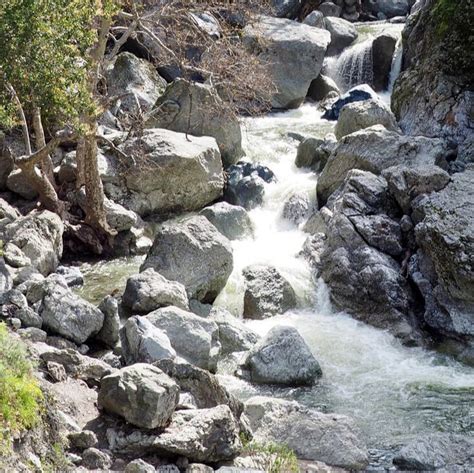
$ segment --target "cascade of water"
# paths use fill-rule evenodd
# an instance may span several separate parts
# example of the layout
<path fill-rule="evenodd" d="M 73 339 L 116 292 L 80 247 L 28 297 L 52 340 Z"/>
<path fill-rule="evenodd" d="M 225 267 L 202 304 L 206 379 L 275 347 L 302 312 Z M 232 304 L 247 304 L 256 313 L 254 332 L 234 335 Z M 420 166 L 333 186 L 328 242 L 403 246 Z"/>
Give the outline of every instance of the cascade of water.
<path fill-rule="evenodd" d="M 391 94 L 393 90 L 394 84 L 399 75 L 401 71 L 403 55 L 403 49 L 402 38 L 401 35 L 397 42 L 391 66 L 388 89 L 389 94 Z"/>

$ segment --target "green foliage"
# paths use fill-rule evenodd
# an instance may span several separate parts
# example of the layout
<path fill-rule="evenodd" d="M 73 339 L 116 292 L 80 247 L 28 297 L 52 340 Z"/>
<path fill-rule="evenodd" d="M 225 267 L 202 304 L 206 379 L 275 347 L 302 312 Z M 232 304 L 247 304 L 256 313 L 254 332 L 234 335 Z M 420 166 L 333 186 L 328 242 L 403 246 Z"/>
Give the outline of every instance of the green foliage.
<path fill-rule="evenodd" d="M 11 96 L 6 87 L 7 82 L 13 86 L 23 106 L 28 113 L 34 106 L 41 107 L 44 117 L 48 118 L 58 125 L 72 121 L 82 113 L 90 111 L 94 104 L 87 89 L 88 74 L 87 52 L 94 44 L 97 39 L 98 17 L 111 16 L 116 12 L 117 4 L 116 0 L 1 0 L 0 9 L 0 126 L 9 127 L 16 121 L 16 111 L 12 104 Z"/>
<path fill-rule="evenodd" d="M 272 473 L 296 473 L 300 471 L 297 458 L 293 450 L 284 445 L 280 445 L 272 443 L 264 444 L 251 441 L 246 437 L 241 435 L 241 440 L 244 447 L 242 454 L 257 457 L 261 463 L 258 468 L 263 468 L 265 472 Z"/>
<path fill-rule="evenodd" d="M 28 359 L 26 349 L 22 343 L 11 338 L 8 333 L 6 326 L 2 323 L 0 327 L 0 456 L 7 453 L 11 447 L 11 435 L 33 427 L 42 419 L 40 414 L 42 398 L 42 393 L 35 378 L 32 374 L 32 364 Z"/>

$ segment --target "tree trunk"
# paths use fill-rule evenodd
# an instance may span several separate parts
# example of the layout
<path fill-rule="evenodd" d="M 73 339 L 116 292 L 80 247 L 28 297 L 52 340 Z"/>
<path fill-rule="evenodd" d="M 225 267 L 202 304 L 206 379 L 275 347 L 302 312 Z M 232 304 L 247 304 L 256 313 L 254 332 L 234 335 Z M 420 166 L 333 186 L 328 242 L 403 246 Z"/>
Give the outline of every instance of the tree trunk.
<path fill-rule="evenodd" d="M 46 146 L 46 141 L 43 126 L 42 124 L 41 111 L 39 107 L 35 107 L 33 111 L 33 118 L 32 122 L 33 128 L 35 134 L 36 148 L 38 150 Z M 53 163 L 49 154 L 45 156 L 40 164 L 41 169 L 43 173 L 48 179 L 53 187 L 56 188 L 54 177 L 54 168 Z"/>

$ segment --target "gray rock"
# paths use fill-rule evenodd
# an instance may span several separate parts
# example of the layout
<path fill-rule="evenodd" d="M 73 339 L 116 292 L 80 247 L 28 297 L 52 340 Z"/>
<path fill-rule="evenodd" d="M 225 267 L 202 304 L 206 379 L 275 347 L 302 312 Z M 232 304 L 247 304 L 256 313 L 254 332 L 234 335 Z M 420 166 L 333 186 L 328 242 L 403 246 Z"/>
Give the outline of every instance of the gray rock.
<path fill-rule="evenodd" d="M 368 451 L 362 439 L 362 435 L 348 417 L 336 414 L 325 414 L 305 408 L 297 403 L 280 399 L 261 397 L 255 397 L 248 400 L 245 404 L 244 418 L 248 421 L 256 442 L 284 444 L 294 451 L 300 459 L 321 461 L 330 465 L 352 470 L 364 470 L 369 462 Z"/>
<path fill-rule="evenodd" d="M 345 136 L 357 131 L 376 125 L 383 125 L 387 130 L 400 133 L 395 117 L 389 108 L 380 99 L 370 99 L 368 100 L 350 103 L 346 105 L 341 109 L 335 130 L 335 134 L 338 140 Z"/>
<path fill-rule="evenodd" d="M 38 195 L 37 191 L 32 187 L 28 179 L 23 172 L 19 169 L 14 169 L 9 175 L 7 179 L 6 184 L 7 189 L 21 197 L 27 200 L 34 200 Z"/>
<path fill-rule="evenodd" d="M 321 28 L 324 29 L 325 27 L 324 16 L 321 11 L 315 10 L 308 15 L 304 18 L 303 23 L 313 27 Z"/>
<path fill-rule="evenodd" d="M 102 328 L 104 321 L 104 315 L 97 307 L 60 285 L 52 285 L 53 287 L 48 288 L 42 299 L 38 312 L 43 321 L 43 327 L 53 333 L 58 334 L 78 344 L 82 344 L 92 336 L 97 334 Z"/>
<path fill-rule="evenodd" d="M 248 214 L 244 207 L 233 205 L 226 202 L 219 202 L 202 210 L 200 214 L 204 216 L 226 237 L 230 240 L 238 239 L 252 235 L 252 223 Z"/>
<path fill-rule="evenodd" d="M 239 419 L 243 410 L 243 404 L 233 395 L 228 392 L 226 388 L 221 385 L 217 377 L 206 370 L 199 368 L 179 359 L 173 360 L 166 359 L 158 361 L 154 364 L 174 380 L 179 386 L 182 394 L 187 394 L 191 396 L 196 407 L 200 409 L 211 408 L 221 405 L 225 405 L 229 407 L 236 419 Z"/>
<path fill-rule="evenodd" d="M 246 287 L 244 298 L 244 318 L 257 319 L 262 319 L 270 317 L 277 314 L 281 314 L 296 307 L 297 303 L 295 293 L 289 282 L 281 275 L 277 269 L 269 266 L 257 265 L 247 267 L 242 273 L 245 279 Z"/>
<path fill-rule="evenodd" d="M 238 120 L 234 117 L 219 113 L 219 109 L 225 109 L 219 106 L 222 102 L 216 90 L 210 85 L 187 81 L 183 79 L 175 79 L 166 89 L 155 105 L 157 111 L 146 125 L 155 128 L 164 128 L 183 133 L 187 133 L 197 136 L 207 136 L 214 137 L 218 145 L 225 167 L 234 163 L 243 155 L 241 129 Z"/>
<path fill-rule="evenodd" d="M 446 187 L 450 180 L 449 174 L 438 166 L 433 165 L 413 166 L 400 165 L 394 166 L 384 170 L 382 174 L 388 182 L 389 190 L 405 214 L 411 214 L 411 202 L 421 194 L 427 194 L 440 191 Z"/>
<path fill-rule="evenodd" d="M 219 39 L 222 35 L 222 30 L 218 21 L 215 16 L 208 12 L 192 12 L 188 14 L 193 18 L 193 19 L 197 25 L 200 30 L 208 35 L 214 39 Z"/>
<path fill-rule="evenodd" d="M 176 307 L 165 307 L 152 312 L 145 318 L 155 326 L 165 332 L 177 354 L 192 364 L 204 369 L 215 371 L 220 348 L 218 326 L 212 321 L 204 319 L 190 312 L 185 311 Z"/>
<path fill-rule="evenodd" d="M 328 55 L 335 55 L 340 53 L 344 49 L 353 43 L 357 39 L 358 35 L 356 28 L 349 22 L 343 19 L 330 16 L 327 16 L 324 20 L 324 26 L 326 30 L 330 32 L 331 40 L 327 52 Z"/>
<path fill-rule="evenodd" d="M 286 17 L 290 18 L 296 16 L 302 4 L 302 0 L 272 0 L 273 8 L 274 6 L 276 16 L 281 17 Z"/>
<path fill-rule="evenodd" d="M 31 260 L 27 257 L 24 254 L 16 245 L 10 242 L 5 245 L 3 252 L 3 257 L 6 263 L 10 266 L 14 268 L 20 268 L 32 265 L 31 264 Z"/>
<path fill-rule="evenodd" d="M 233 269 L 233 262 L 232 249 L 229 241 L 203 216 L 195 216 L 180 222 L 165 223 L 158 232 L 153 245 L 145 261 L 141 267 L 141 271 L 151 267 L 168 279 L 179 282 L 185 286 L 189 297 L 197 299 L 202 302 L 213 302 L 225 285 Z"/>
<path fill-rule="evenodd" d="M 325 17 L 338 17 L 341 15 L 342 9 L 340 6 L 335 4 L 336 3 L 326 1 L 319 6 L 319 11 L 321 11 Z"/>
<path fill-rule="evenodd" d="M 101 407 L 112 413 L 119 415 L 132 424 L 142 428 L 153 429 L 159 427 L 166 427 L 177 405 L 179 396 L 179 388 L 176 383 L 158 368 L 145 364 L 136 364 L 129 367 L 124 368 L 102 379 L 98 398 L 98 402 Z"/>
<path fill-rule="evenodd" d="M 330 41 L 330 34 L 326 31 L 289 20 L 266 17 L 260 17 L 259 20 L 244 28 L 243 39 L 245 46 L 265 63 L 269 64 L 269 72 L 278 92 L 273 96 L 272 105 L 276 108 L 296 108 L 303 102 L 312 80 L 318 77 L 321 70 L 325 53 Z M 260 45 L 265 44 L 264 48 Z"/>
<path fill-rule="evenodd" d="M 134 212 L 125 208 L 121 205 L 112 201 L 106 197 L 104 200 L 104 205 L 106 216 L 107 223 L 111 226 L 110 227 L 120 232 L 124 231 L 129 230 L 137 224 L 138 220 L 138 215 Z"/>
<path fill-rule="evenodd" d="M 330 156 L 327 163 L 318 179 L 317 188 L 318 199 L 323 205 L 344 180 L 349 170 L 358 169 L 378 174 L 388 167 L 399 164 L 416 165 L 437 165 L 446 168 L 447 164 L 445 160 L 446 148 L 443 140 L 420 137 L 410 137 L 386 130 L 382 125 L 376 125 L 369 128 L 353 133 L 342 138 Z"/>
<path fill-rule="evenodd" d="M 186 310 L 189 309 L 189 303 L 185 288 L 181 283 L 174 281 L 170 281 L 157 272 L 153 268 L 149 268 L 142 272 L 133 276 L 128 279 L 125 291 L 122 300 L 122 304 L 127 307 L 135 314 L 146 314 L 158 308 L 172 305 Z"/>
<path fill-rule="evenodd" d="M 111 173 L 110 182 L 105 182 L 104 187 L 107 194 L 111 199 L 142 216 L 157 213 L 183 212 L 200 209 L 221 196 L 224 184 L 221 157 L 215 139 L 208 137 L 188 137 L 184 134 L 162 129 L 146 129 L 142 136 L 129 139 L 119 146 L 120 150 L 133 158 L 125 163 L 120 171 L 111 169 L 106 172 Z M 119 173 L 120 179 L 116 180 Z"/>
<path fill-rule="evenodd" d="M 56 273 L 61 275 L 65 279 L 68 286 L 71 287 L 78 286 L 82 286 L 84 282 L 83 276 L 79 268 L 72 266 L 57 266 Z"/>
<path fill-rule="evenodd" d="M 238 318 L 233 316 L 231 313 L 224 309 L 218 308 L 213 308 L 210 312 L 209 319 L 216 323 L 219 329 L 219 339 L 222 347 L 221 351 L 221 355 L 225 355 L 231 353 L 249 350 L 261 338 L 254 331 L 249 328 Z"/>
<path fill-rule="evenodd" d="M 324 168 L 331 153 L 336 146 L 336 140 L 334 135 L 329 135 L 323 139 L 309 137 L 300 142 L 298 146 L 295 164 L 298 167 L 309 167 L 313 169 L 317 172 L 320 172 Z"/>
<path fill-rule="evenodd" d="M 408 14 L 410 10 L 410 4 L 409 0 L 372 0 L 370 3 L 372 13 L 376 15 L 382 13 L 386 18 L 390 18 L 398 16 L 404 16 Z"/>
<path fill-rule="evenodd" d="M 420 471 L 433 471 L 441 469 L 444 471 L 458 471 L 456 468 L 461 468 L 459 471 L 468 471 L 474 467 L 474 440 L 470 437 L 466 435 L 460 435 L 445 433 L 438 433 L 416 438 L 403 447 L 393 459 L 394 464 L 401 470 Z"/>
<path fill-rule="evenodd" d="M 286 220 L 296 225 L 298 225 L 307 219 L 311 211 L 311 202 L 308 196 L 304 194 L 294 194 L 285 201 L 283 208 L 282 217 Z"/>
<path fill-rule="evenodd" d="M 203 464 L 193 463 L 188 466 L 185 473 L 213 473 L 214 469 L 208 466 Z"/>
<path fill-rule="evenodd" d="M 45 342 L 47 337 L 47 336 L 46 332 L 40 329 L 33 327 L 27 327 L 29 328 L 20 329 L 18 332 L 21 337 L 26 339 L 32 342 L 32 343 L 41 342 Z"/>
<path fill-rule="evenodd" d="M 112 460 L 107 453 L 95 448 L 89 448 L 83 452 L 82 457 L 82 465 L 89 469 L 94 470 L 105 470 L 109 469 L 112 465 Z"/>
<path fill-rule="evenodd" d="M 387 89 L 389 83 L 393 57 L 395 52 L 398 39 L 398 35 L 390 32 L 383 32 L 375 38 L 372 44 L 373 87 L 375 91 L 379 92 Z"/>
<path fill-rule="evenodd" d="M 62 237 L 64 230 L 63 224 L 59 216 L 51 212 L 46 210 L 42 211 L 34 211 L 23 217 L 18 218 L 6 226 L 4 230 L 3 238 L 5 242 L 14 244 L 22 251 L 24 255 L 31 263 L 31 265 L 44 275 L 54 272 L 58 265 L 63 251 Z"/>
<path fill-rule="evenodd" d="M 122 354 L 126 364 L 131 364 L 139 362 L 144 363 L 152 363 L 161 359 L 174 359 L 176 355 L 176 351 L 172 348 L 170 340 L 164 331 L 154 326 L 146 317 L 136 316 L 129 318 L 120 331 L 120 335 L 122 348 Z"/>
<path fill-rule="evenodd" d="M 99 309 L 104 315 L 104 320 L 103 325 L 96 338 L 104 343 L 108 346 L 114 348 L 119 339 L 120 320 L 119 313 L 118 302 L 113 296 L 106 296 L 99 305 Z"/>
<path fill-rule="evenodd" d="M 335 93 L 340 96 L 340 91 L 337 85 L 333 79 L 322 74 L 320 74 L 317 78 L 312 81 L 310 86 L 308 90 L 307 96 L 315 101 L 321 101 L 327 98 L 328 94 L 336 92 Z M 316 11 L 312 13 L 317 13 Z"/>
<path fill-rule="evenodd" d="M 249 372 L 250 379 L 254 382 L 262 384 L 278 384 L 288 386 L 302 386 L 313 385 L 318 377 L 322 376 L 321 368 L 298 331 L 294 327 L 278 326 L 271 329 L 267 335 L 249 351 L 244 360 L 242 369 Z"/>
<path fill-rule="evenodd" d="M 3 133 L 0 136 L 0 190 L 5 190 L 7 179 L 12 170 L 14 166 L 14 162 L 11 154 L 9 151 L 7 146 L 5 142 L 5 137 Z"/>
<path fill-rule="evenodd" d="M 96 446 L 98 442 L 97 437 L 95 433 L 89 430 L 82 430 L 84 431 L 70 433 L 68 436 L 68 440 L 73 447 L 80 449 L 85 449 Z"/>
<path fill-rule="evenodd" d="M 148 463 L 141 459 L 137 459 L 132 461 L 125 467 L 124 473 L 156 473 L 156 470 L 154 466 Z"/>
<path fill-rule="evenodd" d="M 145 114 L 151 110 L 159 96 L 163 93 L 166 86 L 166 81 L 160 77 L 155 68 L 151 63 L 143 59 L 140 59 L 128 52 L 123 52 L 117 56 L 113 65 L 106 74 L 108 95 L 112 97 L 117 97 L 116 102 L 112 104 L 111 108 L 114 114 L 120 119 L 127 119 L 130 115 L 137 116 L 140 114 Z"/>

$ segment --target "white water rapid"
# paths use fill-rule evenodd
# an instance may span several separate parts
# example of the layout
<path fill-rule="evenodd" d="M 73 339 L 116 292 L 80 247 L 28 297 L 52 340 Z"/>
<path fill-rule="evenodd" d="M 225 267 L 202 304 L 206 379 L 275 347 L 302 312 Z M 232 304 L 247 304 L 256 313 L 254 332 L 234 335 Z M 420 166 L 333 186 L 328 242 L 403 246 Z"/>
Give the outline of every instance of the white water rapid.
<path fill-rule="evenodd" d="M 264 206 L 249 212 L 255 228 L 254 238 L 233 242 L 235 269 L 226 287 L 214 304 L 230 309 L 235 315 L 241 315 L 244 289 L 241 274 L 242 269 L 249 264 L 262 263 L 274 265 L 288 278 L 298 292 L 300 309 L 262 321 L 253 321 L 248 324 L 263 335 L 277 324 L 295 325 L 305 339 L 322 367 L 324 375 L 318 385 L 310 389 L 294 389 L 272 388 L 252 385 L 231 375 L 231 365 L 224 365 L 221 379 L 228 388 L 242 399 L 257 394 L 270 394 L 291 399 L 331 412 L 342 413 L 353 417 L 362 430 L 370 447 L 380 456 L 409 435 L 440 431 L 469 432 L 474 426 L 474 370 L 441 355 L 418 348 L 405 348 L 388 333 L 365 325 L 352 319 L 346 314 L 333 312 L 325 285 L 313 281 L 309 267 L 298 254 L 307 235 L 299 228 L 283 221 L 281 215 L 284 202 L 293 192 L 305 193 L 314 199 L 316 178 L 313 172 L 297 168 L 294 164 L 297 142 L 286 136 L 288 132 L 323 136 L 333 128 L 331 123 L 321 119 L 316 106 L 304 105 L 300 109 L 246 121 L 245 144 L 248 159 L 266 165 L 275 172 L 278 182 L 267 185 Z"/>

